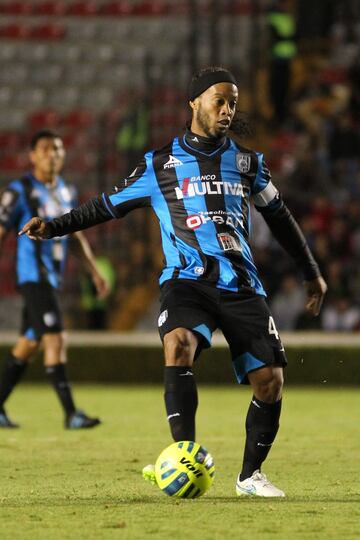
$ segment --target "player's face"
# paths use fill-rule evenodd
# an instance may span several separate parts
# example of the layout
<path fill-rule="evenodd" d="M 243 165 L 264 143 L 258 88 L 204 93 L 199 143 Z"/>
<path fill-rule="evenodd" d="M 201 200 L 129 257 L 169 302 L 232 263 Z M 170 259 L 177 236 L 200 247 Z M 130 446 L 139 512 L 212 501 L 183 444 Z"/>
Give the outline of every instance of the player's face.
<path fill-rule="evenodd" d="M 48 138 L 44 137 L 44 138 L 39 139 L 34 149 L 30 153 L 30 158 L 32 165 L 33 163 L 35 177 L 42 181 L 51 181 L 60 171 L 62 169 L 65 157 L 65 151 L 62 140 L 59 138 Z"/>
<path fill-rule="evenodd" d="M 229 83 L 219 83 L 210 87 L 190 104 L 193 110 L 193 115 L 191 127 L 192 131 L 202 136 L 219 138 L 226 135 L 236 110 L 236 106 L 238 95 L 238 91 L 236 85 Z"/>

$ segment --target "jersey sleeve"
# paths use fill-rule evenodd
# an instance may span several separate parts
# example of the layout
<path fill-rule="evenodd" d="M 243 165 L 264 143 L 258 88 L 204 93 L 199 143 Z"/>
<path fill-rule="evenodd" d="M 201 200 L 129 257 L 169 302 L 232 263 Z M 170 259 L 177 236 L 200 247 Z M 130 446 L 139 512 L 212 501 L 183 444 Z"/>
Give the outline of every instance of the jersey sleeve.
<path fill-rule="evenodd" d="M 297 266 L 302 270 L 305 280 L 311 281 L 321 275 L 319 268 L 312 254 L 304 236 L 296 221 L 282 199 L 280 193 L 271 181 L 271 177 L 270 172 L 261 154 L 260 153 L 258 171 L 253 186 L 252 197 L 256 208 L 262 215 L 270 229 L 273 235 L 279 243 L 295 261 Z"/>
<path fill-rule="evenodd" d="M 277 207 L 280 203 L 280 195 L 278 190 L 272 182 L 271 175 L 264 158 L 263 154 L 259 154 L 258 159 L 258 170 L 252 186 L 252 199 L 256 208 L 261 211 L 265 207 Z"/>
<path fill-rule="evenodd" d="M 105 194 L 101 195 L 108 210 L 113 217 L 118 218 L 125 216 L 130 211 L 134 209 L 151 205 L 151 175 L 152 167 L 149 157 L 148 153 L 140 162 L 131 174 L 123 180 L 115 187 L 113 192 L 109 195 Z"/>
<path fill-rule="evenodd" d="M 11 184 L 0 194 L 0 224 L 7 230 L 9 230 L 16 226 L 20 218 L 21 212 L 20 196 L 20 192 Z"/>

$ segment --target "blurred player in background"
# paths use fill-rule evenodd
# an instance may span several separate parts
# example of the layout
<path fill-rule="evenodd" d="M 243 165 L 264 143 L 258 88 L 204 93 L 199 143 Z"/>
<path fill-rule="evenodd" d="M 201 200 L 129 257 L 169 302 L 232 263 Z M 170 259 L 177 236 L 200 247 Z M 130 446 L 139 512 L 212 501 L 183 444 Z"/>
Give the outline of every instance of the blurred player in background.
<path fill-rule="evenodd" d="M 59 218 L 47 223 L 37 218 L 30 221 L 20 232 L 34 239 L 46 239 L 70 233 L 115 218 L 120 218 L 137 207 L 152 206 L 159 220 L 165 257 L 165 267 L 160 277 L 161 293 L 161 311 L 158 322 L 165 353 L 165 403 L 173 440 L 195 440 L 195 416 L 198 400 L 192 365 L 203 348 L 211 345 L 212 332 L 220 327 L 229 345 L 238 383 L 251 383 L 253 394 L 246 420 L 246 439 L 242 470 L 236 480 L 237 495 L 256 495 L 266 497 L 282 497 L 285 493 L 273 485 L 261 471 L 261 465 L 266 458 L 278 431 L 282 396 L 283 368 L 286 364 L 285 351 L 265 299 L 266 294 L 259 279 L 249 245 L 250 197 L 279 242 L 294 259 L 304 275 L 307 295 L 307 310 L 314 315 L 318 315 L 327 288 L 304 237 L 273 183 L 262 154 L 242 147 L 228 136 L 229 129 L 235 130 L 240 122 L 234 122 L 238 93 L 236 81 L 230 71 L 210 66 L 193 77 L 189 91 L 189 101 L 192 112 L 191 126 L 184 135 L 177 137 L 160 150 L 148 152 L 130 176 L 119 183 L 114 193 L 95 198 Z M 154 478 L 153 470 L 146 467 L 144 471 L 150 480 Z"/>
<path fill-rule="evenodd" d="M 89 428 L 100 424 L 100 419 L 89 417 L 81 411 L 76 409 L 65 369 L 66 355 L 62 318 L 58 298 L 58 292 L 64 267 L 67 247 L 67 238 L 55 238 L 49 243 L 35 243 L 24 236 L 17 240 L 17 281 L 24 303 L 21 335 L 6 359 L 4 371 L 0 380 L 0 427 L 7 428 L 18 427 L 7 415 L 4 408 L 4 403 L 23 375 L 31 358 L 41 345 L 44 352 L 44 361 L 46 372 L 59 398 L 65 414 L 65 427 L 70 429 Z M 45 220 L 49 220 L 64 213 L 72 208 L 74 190 L 68 187 L 59 175 L 64 162 L 65 150 L 61 138 L 52 131 L 43 130 L 34 135 L 31 141 L 31 150 L 29 156 L 34 170 L 19 179 L 11 182 L 3 192 L 0 201 L 0 247 L 9 230 L 14 229 L 17 233 L 31 217 L 38 216 Z M 107 284 L 99 272 L 89 244 L 82 233 L 75 233 L 72 241 L 92 277 L 99 296 L 104 297 L 107 293 Z"/>

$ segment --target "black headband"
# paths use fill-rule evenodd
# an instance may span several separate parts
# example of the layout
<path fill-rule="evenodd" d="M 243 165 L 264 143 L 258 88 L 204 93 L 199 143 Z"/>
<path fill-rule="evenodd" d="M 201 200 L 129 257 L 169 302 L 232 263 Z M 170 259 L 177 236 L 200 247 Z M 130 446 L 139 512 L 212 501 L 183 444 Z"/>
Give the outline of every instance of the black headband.
<path fill-rule="evenodd" d="M 227 82 L 233 84 L 237 86 L 236 80 L 232 74 L 228 71 L 216 71 L 214 72 L 208 72 L 196 79 L 191 81 L 189 88 L 189 100 L 192 101 L 210 87 L 218 83 Z"/>

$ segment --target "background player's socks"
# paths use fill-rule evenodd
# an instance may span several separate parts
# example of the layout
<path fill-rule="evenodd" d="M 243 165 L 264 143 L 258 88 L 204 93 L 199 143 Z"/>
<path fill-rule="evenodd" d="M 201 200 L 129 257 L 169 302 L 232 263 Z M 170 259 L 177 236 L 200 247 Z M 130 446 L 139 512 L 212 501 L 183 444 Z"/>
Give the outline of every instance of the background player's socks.
<path fill-rule="evenodd" d="M 174 441 L 187 440 L 195 441 L 195 417 L 198 401 L 196 384 L 191 367 L 165 366 L 164 379 L 165 391 L 164 396 L 168 420 Z"/>
<path fill-rule="evenodd" d="M 240 476 L 241 481 L 252 476 L 253 472 L 260 469 L 262 463 L 266 458 L 278 431 L 282 400 L 281 399 L 275 403 L 271 404 L 263 402 L 254 397 L 250 404 L 246 420 L 246 439 L 243 464 L 242 470 Z"/>
<path fill-rule="evenodd" d="M 5 360 L 5 364 L 0 384 L 0 411 L 4 410 L 3 409 L 3 405 L 15 386 L 20 380 L 26 369 L 28 364 L 27 362 L 16 358 L 10 352 Z"/>
<path fill-rule="evenodd" d="M 67 417 L 71 416 L 75 411 L 75 407 L 72 396 L 70 385 L 68 381 L 66 373 L 65 364 L 60 364 L 46 367 L 46 373 L 52 383 L 57 394 L 59 398 Z"/>

